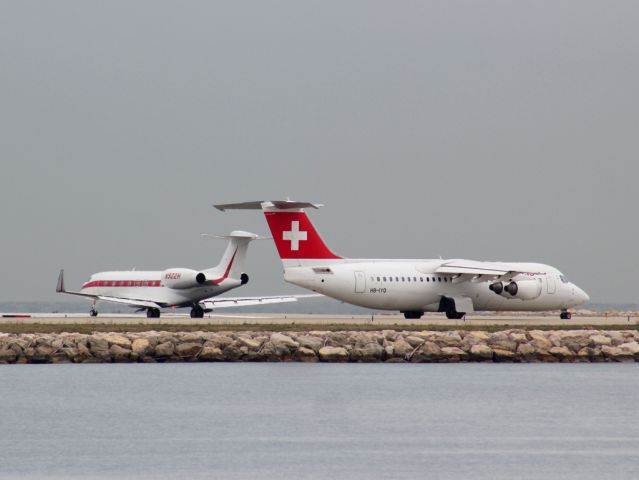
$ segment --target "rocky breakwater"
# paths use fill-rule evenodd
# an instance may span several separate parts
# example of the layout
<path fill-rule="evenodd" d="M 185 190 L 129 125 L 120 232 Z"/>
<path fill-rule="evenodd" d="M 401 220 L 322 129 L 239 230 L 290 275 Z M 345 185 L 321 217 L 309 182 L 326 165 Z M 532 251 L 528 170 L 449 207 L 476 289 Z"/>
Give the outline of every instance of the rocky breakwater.
<path fill-rule="evenodd" d="M 0 334 L 0 363 L 79 363 L 265 361 L 338 362 L 602 362 L 639 361 L 639 331 L 566 330 L 550 331 L 512 329 L 492 333 L 481 331 L 398 331 L 390 330 L 366 332 L 347 331 L 263 332 L 190 332 L 186 333 L 158 332 L 120 333 Z"/>

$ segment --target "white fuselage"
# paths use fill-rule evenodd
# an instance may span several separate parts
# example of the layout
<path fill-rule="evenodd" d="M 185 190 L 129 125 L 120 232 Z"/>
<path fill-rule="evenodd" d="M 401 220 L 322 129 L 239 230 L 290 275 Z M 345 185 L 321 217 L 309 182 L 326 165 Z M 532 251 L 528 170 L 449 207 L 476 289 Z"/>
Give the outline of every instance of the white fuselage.
<path fill-rule="evenodd" d="M 566 309 L 586 302 L 588 297 L 583 290 L 567 280 L 556 268 L 544 264 L 522 263 L 509 263 L 521 266 L 522 270 L 530 270 L 538 273 L 522 273 L 507 277 L 509 281 L 532 281 L 536 290 L 536 298 L 527 299 L 511 298 L 507 295 L 499 295 L 489 289 L 491 282 L 489 278 L 475 278 L 434 272 L 447 260 L 378 260 L 344 259 L 340 262 L 319 260 L 314 265 L 307 259 L 304 266 L 286 266 L 284 276 L 286 281 L 345 302 L 372 309 L 410 311 L 438 311 L 441 298 L 461 296 L 471 298 L 475 311 L 537 311 Z"/>
<path fill-rule="evenodd" d="M 222 283 L 217 285 L 209 283 L 188 288 L 172 288 L 167 286 L 163 275 L 166 271 L 110 271 L 93 274 L 80 290 L 82 294 L 154 302 L 163 307 L 180 306 L 190 306 L 202 300 L 219 295 L 241 285 L 241 281 L 231 278 L 226 278 Z"/>

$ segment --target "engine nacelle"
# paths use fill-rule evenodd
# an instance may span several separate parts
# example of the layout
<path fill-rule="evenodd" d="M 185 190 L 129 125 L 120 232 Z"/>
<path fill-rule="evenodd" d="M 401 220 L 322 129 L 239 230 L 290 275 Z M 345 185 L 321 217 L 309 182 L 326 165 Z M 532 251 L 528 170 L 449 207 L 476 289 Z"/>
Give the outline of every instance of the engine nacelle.
<path fill-rule="evenodd" d="M 521 280 L 519 281 L 513 281 L 505 286 L 503 296 L 525 300 L 531 300 L 541 296 L 541 283 L 537 280 Z"/>
<path fill-rule="evenodd" d="M 520 280 L 518 281 L 512 281 L 508 283 L 500 282 L 495 282 L 489 285 L 489 289 L 495 293 L 506 298 L 511 299 L 531 300 L 541 296 L 541 283 L 537 280 Z"/>
<path fill-rule="evenodd" d="M 206 280 L 206 276 L 202 273 L 190 269 L 178 268 L 172 268 L 164 271 L 162 275 L 162 282 L 166 287 L 174 289 L 184 289 L 197 287 L 205 284 Z"/>

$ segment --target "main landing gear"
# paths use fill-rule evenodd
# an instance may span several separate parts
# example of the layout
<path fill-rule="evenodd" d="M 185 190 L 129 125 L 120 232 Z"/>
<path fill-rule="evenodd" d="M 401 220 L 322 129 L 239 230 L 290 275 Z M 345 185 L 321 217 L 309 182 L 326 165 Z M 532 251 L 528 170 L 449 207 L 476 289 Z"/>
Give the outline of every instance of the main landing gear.
<path fill-rule="evenodd" d="M 438 311 L 441 312 L 445 312 L 447 319 L 463 319 L 466 313 L 464 312 L 457 312 L 455 303 L 452 299 L 445 297 L 441 297 L 440 303 Z"/>
<path fill-rule="evenodd" d="M 202 307 L 198 305 L 195 305 L 192 309 L 190 313 L 190 317 L 193 318 L 203 318 L 204 315 L 204 311 Z"/>
<path fill-rule="evenodd" d="M 403 313 L 405 318 L 408 319 L 420 319 L 422 316 L 424 312 L 420 311 L 404 311 Z"/>
<path fill-rule="evenodd" d="M 560 314 L 560 319 L 565 320 L 570 320 L 571 318 L 571 313 L 565 310 L 562 310 Z"/>
<path fill-rule="evenodd" d="M 160 310 L 156 308 L 148 308 L 146 314 L 147 314 L 147 318 L 160 318 Z"/>

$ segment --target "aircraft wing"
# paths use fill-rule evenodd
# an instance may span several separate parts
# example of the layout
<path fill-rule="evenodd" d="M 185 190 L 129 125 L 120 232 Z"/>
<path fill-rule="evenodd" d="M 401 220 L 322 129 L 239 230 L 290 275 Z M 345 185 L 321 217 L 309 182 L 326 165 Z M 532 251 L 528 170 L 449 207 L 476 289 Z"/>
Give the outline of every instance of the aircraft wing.
<path fill-rule="evenodd" d="M 464 275 L 464 274 L 471 275 L 503 276 L 504 275 L 518 273 L 541 273 L 539 271 L 523 268 L 518 264 L 513 264 L 498 262 L 485 262 L 469 260 L 452 260 L 444 263 L 434 271 L 437 273 L 442 273 Z"/>
<path fill-rule="evenodd" d="M 210 310 L 214 308 L 224 308 L 271 304 L 280 303 L 296 302 L 299 298 L 311 298 L 324 297 L 320 294 L 307 294 L 305 295 L 293 295 L 273 296 L 251 297 L 226 297 L 222 298 L 214 297 L 213 298 L 201 301 L 200 304 L 205 310 Z"/>

